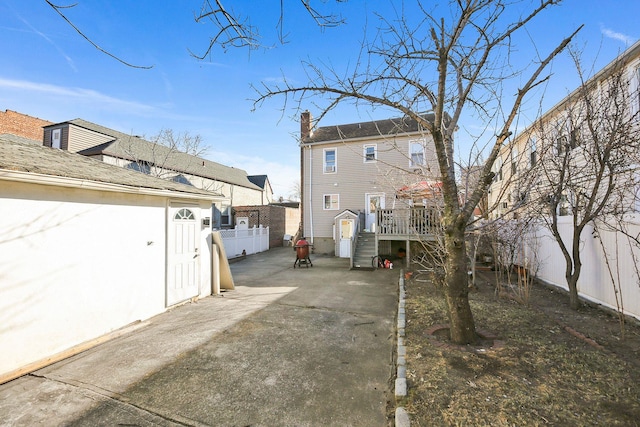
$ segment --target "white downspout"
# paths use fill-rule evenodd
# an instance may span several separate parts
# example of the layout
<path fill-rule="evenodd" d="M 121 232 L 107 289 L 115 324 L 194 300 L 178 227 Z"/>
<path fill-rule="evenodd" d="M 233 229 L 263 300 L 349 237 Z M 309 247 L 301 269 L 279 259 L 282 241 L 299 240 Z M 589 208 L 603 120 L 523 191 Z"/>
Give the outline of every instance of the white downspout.
<path fill-rule="evenodd" d="M 308 146 L 309 152 L 309 205 L 308 210 L 309 208 L 310 228 L 310 242 L 313 246 L 314 240 L 314 236 L 313 215 L 313 206 L 312 199 L 313 201 L 312 181 L 313 173 L 312 175 L 313 154 L 313 150 L 311 146 Z"/>

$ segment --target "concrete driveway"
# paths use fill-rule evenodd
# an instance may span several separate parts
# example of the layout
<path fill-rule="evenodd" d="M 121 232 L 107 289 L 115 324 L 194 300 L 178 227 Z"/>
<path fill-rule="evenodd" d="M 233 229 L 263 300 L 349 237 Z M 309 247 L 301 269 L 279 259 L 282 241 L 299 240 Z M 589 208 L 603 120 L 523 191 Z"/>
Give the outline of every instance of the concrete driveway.
<path fill-rule="evenodd" d="M 138 325 L 130 332 L 80 354 L 0 386 L 0 425 L 13 426 L 54 425 L 83 426 L 135 425 L 140 426 L 387 426 L 387 403 L 394 400 L 392 381 L 394 373 L 393 356 L 399 270 L 349 271 L 348 260 L 311 255 L 314 267 L 293 269 L 295 254 L 291 248 L 280 248 L 252 256 L 231 265 L 236 289 L 175 308 Z"/>

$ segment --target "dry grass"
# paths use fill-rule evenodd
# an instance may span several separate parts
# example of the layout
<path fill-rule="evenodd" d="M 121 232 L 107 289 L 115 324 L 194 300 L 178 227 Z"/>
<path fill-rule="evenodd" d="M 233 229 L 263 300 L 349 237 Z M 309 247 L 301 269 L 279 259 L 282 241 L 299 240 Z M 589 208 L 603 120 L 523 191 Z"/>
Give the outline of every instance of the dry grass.
<path fill-rule="evenodd" d="M 505 343 L 502 349 L 477 352 L 472 347 L 464 350 L 444 346 L 427 335 L 426 331 L 435 324 L 447 323 L 446 311 L 438 290 L 431 283 L 407 280 L 406 329 L 408 398 L 405 406 L 410 415 L 412 426 L 635 426 L 640 424 L 640 328 L 637 323 L 627 322 L 624 341 L 617 318 L 593 307 L 586 307 L 576 312 L 567 307 L 568 295 L 540 285 L 533 286 L 528 306 L 496 296 L 491 273 L 486 273 L 470 298 L 477 327 L 493 332 Z"/>

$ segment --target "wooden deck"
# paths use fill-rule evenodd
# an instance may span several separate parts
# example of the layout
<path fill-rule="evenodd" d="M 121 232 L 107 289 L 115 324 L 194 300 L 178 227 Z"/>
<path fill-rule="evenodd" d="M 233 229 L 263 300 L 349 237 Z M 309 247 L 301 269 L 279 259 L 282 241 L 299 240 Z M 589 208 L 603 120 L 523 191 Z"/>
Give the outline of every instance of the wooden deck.
<path fill-rule="evenodd" d="M 421 207 L 417 208 L 385 209 L 377 209 L 376 240 L 433 240 L 438 231 L 439 223 L 437 216 L 437 211 L 434 209 Z"/>

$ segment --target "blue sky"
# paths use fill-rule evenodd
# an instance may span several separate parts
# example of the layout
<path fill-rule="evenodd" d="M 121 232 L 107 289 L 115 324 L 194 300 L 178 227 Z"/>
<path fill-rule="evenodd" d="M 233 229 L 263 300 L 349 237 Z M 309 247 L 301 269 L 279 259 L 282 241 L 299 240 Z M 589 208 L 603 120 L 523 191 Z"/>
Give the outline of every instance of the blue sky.
<path fill-rule="evenodd" d="M 285 0 L 284 29 L 287 39 L 286 45 L 278 45 L 276 27 L 279 17 L 279 2 L 262 0 L 228 0 L 224 2 L 260 27 L 264 43 L 275 47 L 265 50 L 215 50 L 212 57 L 199 62 L 189 52 L 202 53 L 215 29 L 210 25 L 195 24 L 194 15 L 201 5 L 202 0 L 154 1 L 73 0 L 78 5 L 67 10 L 68 17 L 101 47 L 131 63 L 154 67 L 148 70 L 127 67 L 95 49 L 58 16 L 43 0 L 0 0 L 0 111 L 8 109 L 55 122 L 80 118 L 124 132 L 150 137 L 165 128 L 201 136 L 209 159 L 246 170 L 251 175 L 268 174 L 277 196 L 289 197 L 299 179 L 299 151 L 295 137 L 300 129 L 290 108 L 282 113 L 283 99 L 271 100 L 252 112 L 254 93 L 250 86 L 279 80 L 284 75 L 293 82 L 306 83 L 301 60 L 323 61 L 339 70 L 352 63 L 361 41 L 365 24 L 375 25 L 374 10 L 388 10 L 387 0 L 350 0 L 345 3 L 315 1 L 317 7 L 341 12 L 347 24 L 337 28 L 320 30 L 304 12 L 298 0 Z M 527 35 L 544 53 L 580 25 L 586 24 L 576 41 L 584 50 L 584 60 L 599 69 L 640 38 L 640 0 L 565 0 L 561 6 L 552 8 L 529 27 Z M 567 57 L 554 61 L 552 81 L 546 87 L 545 104 L 552 106 L 577 86 L 577 77 Z M 383 118 L 384 111 L 363 111 L 344 105 L 325 118 L 321 126 Z M 533 52 L 523 45 L 521 60 L 529 61 Z M 406 10 L 412 10 L 413 0 L 405 0 Z M 310 101 L 308 108 L 317 115 Z"/>

